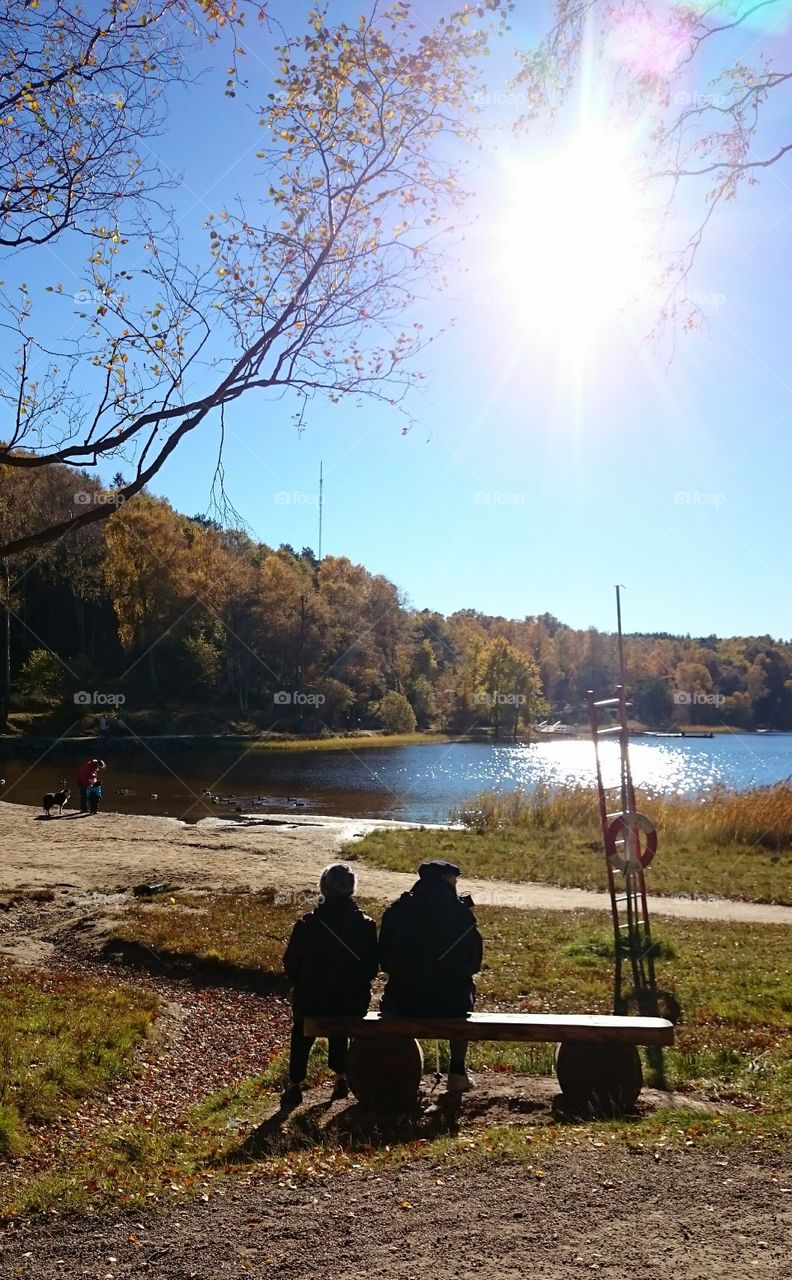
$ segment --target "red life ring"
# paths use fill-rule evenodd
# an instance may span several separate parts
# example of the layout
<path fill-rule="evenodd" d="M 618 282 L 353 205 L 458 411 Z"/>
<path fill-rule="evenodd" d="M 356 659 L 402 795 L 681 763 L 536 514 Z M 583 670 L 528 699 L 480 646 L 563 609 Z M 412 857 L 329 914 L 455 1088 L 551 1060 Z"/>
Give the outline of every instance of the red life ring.
<path fill-rule="evenodd" d="M 611 866 L 623 872 L 629 867 L 633 870 L 649 866 L 657 850 L 657 831 L 650 819 L 639 813 L 616 816 L 607 827 L 605 841 L 606 855 Z M 635 834 L 635 846 L 637 853 L 635 860 L 631 861 L 628 856 L 629 834 L 632 830 Z M 616 842 L 620 838 L 624 838 L 624 843 L 618 848 Z M 645 838 L 642 847 L 641 836 Z"/>

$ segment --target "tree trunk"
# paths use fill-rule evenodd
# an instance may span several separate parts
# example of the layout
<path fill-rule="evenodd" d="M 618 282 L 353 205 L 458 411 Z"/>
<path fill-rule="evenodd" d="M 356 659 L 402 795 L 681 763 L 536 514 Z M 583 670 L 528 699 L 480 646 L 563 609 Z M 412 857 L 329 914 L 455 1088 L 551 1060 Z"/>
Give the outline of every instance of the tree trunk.
<path fill-rule="evenodd" d="M 155 699 L 158 697 L 159 685 L 159 680 L 153 648 L 150 648 L 148 655 L 148 663 L 150 682 L 152 693 Z"/>
<path fill-rule="evenodd" d="M 73 585 L 71 591 L 75 607 L 77 630 L 78 653 L 81 658 L 86 656 L 85 604 L 78 594 Z"/>
<path fill-rule="evenodd" d="M 7 558 L 3 562 L 4 586 L 5 601 L 3 613 L 2 668 L 2 676 L 0 680 L 0 729 L 6 729 L 10 707 L 11 673 L 11 627 L 10 594 L 11 589 L 10 578 L 10 564 Z"/>

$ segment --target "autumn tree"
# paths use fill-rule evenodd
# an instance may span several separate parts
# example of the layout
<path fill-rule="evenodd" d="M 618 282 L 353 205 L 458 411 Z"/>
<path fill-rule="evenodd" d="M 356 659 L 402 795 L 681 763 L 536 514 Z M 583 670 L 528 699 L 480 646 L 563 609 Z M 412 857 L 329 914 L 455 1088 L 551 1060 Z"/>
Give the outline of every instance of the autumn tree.
<path fill-rule="evenodd" d="M 188 540 L 184 520 L 164 501 L 141 495 L 135 501 L 117 511 L 105 527 L 104 577 L 113 601 L 122 646 L 131 659 L 126 674 L 139 664 L 145 662 L 153 693 L 158 694 L 161 646 L 173 642 L 197 602 L 191 593 L 187 568 Z"/>
<path fill-rule="evenodd" d="M 47 245 L 70 229 L 90 234 L 98 222 L 116 221 L 128 207 L 154 198 L 162 180 L 147 144 L 163 127 L 166 108 L 163 91 L 186 75 L 185 56 L 202 30 L 211 39 L 225 26 L 238 27 L 243 16 L 235 0 L 96 0 L 87 6 L 56 0 L 0 0 L 0 113 L 4 122 L 0 142 L 0 248 Z"/>
<path fill-rule="evenodd" d="M 421 730 L 425 730 L 434 720 L 438 712 L 438 707 L 432 683 L 426 675 L 420 674 L 413 681 L 410 696 L 410 702 L 415 714 L 417 725 Z"/>
<path fill-rule="evenodd" d="M 766 645 L 756 656 L 748 671 L 747 678 L 747 688 L 758 723 L 766 727 L 778 728 L 787 723 L 792 709 L 792 674 L 788 660 L 775 645 Z"/>
<path fill-rule="evenodd" d="M 359 690 L 359 713 L 365 715 L 369 701 L 379 703 L 388 686 L 389 637 L 394 628 L 398 629 L 402 620 L 396 588 L 390 583 L 385 591 L 385 579 L 372 577 L 363 566 L 353 564 L 347 557 L 325 557 L 317 574 L 317 600 L 325 612 L 324 641 L 322 663 L 323 674 Z"/>
<path fill-rule="evenodd" d="M 483 713 L 492 723 L 496 740 L 504 728 L 516 739 L 519 722 L 530 723 L 545 708 L 537 666 L 529 655 L 521 652 L 504 637 L 499 635 L 494 637 L 481 651 L 479 661 L 479 684 L 478 701 Z"/>
<path fill-rule="evenodd" d="M 387 734 L 405 734 L 414 732 L 416 728 L 416 718 L 412 707 L 403 695 L 394 690 L 389 690 L 382 700 L 381 712 L 383 727 Z"/>
<path fill-rule="evenodd" d="M 15 631 L 18 638 L 41 644 L 41 635 L 52 607 L 56 589 L 61 589 L 68 594 L 73 611 L 74 633 L 73 637 L 62 636 L 60 663 L 64 675 L 75 673 L 68 659 L 86 655 L 85 602 L 97 600 L 101 586 L 102 539 L 97 526 L 77 530 L 67 547 L 32 548 L 17 557 L 0 557 L 0 646 L 2 653 L 0 669 L 0 729 L 6 725 L 9 707 Z M 88 504 L 104 502 L 105 494 L 95 477 L 89 477 L 62 466 L 53 466 L 41 471 L 9 472 L 0 467 L 0 539 L 17 537 L 30 521 L 68 517 L 71 512 Z M 37 566 L 46 575 L 50 588 L 48 600 L 24 600 L 30 573 Z"/>
<path fill-rule="evenodd" d="M 313 597 L 310 572 L 299 558 L 281 551 L 270 554 L 261 564 L 257 610 L 257 651 L 271 682 L 272 691 L 281 690 L 291 694 L 303 692 L 316 659 L 316 638 L 320 607 Z"/>
<path fill-rule="evenodd" d="M 197 607 L 192 617 L 193 625 L 205 642 L 213 646 L 222 662 L 226 684 L 241 712 L 248 712 L 251 687 L 263 675 L 271 674 L 262 659 L 258 647 L 258 622 L 262 591 L 261 566 L 270 549 L 253 542 L 243 531 L 221 529 L 211 521 L 191 520 L 187 532 L 189 551 L 187 562 L 190 589 L 196 598 Z"/>
<path fill-rule="evenodd" d="M 56 316 L 38 320 L 39 300 L 22 280 L 18 301 L 6 296 L 17 351 L 0 380 L 9 426 L 0 449 L 0 464 L 26 470 L 64 462 L 85 468 L 122 458 L 126 476 L 117 497 L 126 501 L 144 488 L 186 436 L 210 419 L 222 426 L 223 409 L 253 391 L 295 394 L 298 415 L 318 393 L 335 400 L 364 393 L 394 403 L 413 377 L 411 360 L 424 344 L 421 324 L 409 317 L 416 290 L 441 279 L 444 242 L 460 197 L 453 147 L 469 132 L 472 65 L 485 47 L 485 33 L 470 21 L 470 5 L 431 28 L 410 21 L 411 8 L 401 0 L 354 23 L 330 25 L 324 12 L 312 11 L 307 31 L 280 45 L 275 80 L 262 86 L 260 163 L 264 195 L 256 208 L 220 209 L 207 219 L 205 261 L 197 267 L 182 262 L 177 239 L 124 217 L 125 202 L 145 180 L 133 162 L 132 189 L 104 190 L 131 154 L 124 139 L 95 159 L 101 218 L 88 195 L 83 204 L 88 242 L 82 327 L 58 342 Z M 145 122 L 148 56 L 137 54 L 125 72 L 117 64 L 122 53 L 138 47 L 123 40 L 95 73 L 93 60 L 105 46 L 103 26 L 89 55 L 90 41 L 60 44 L 37 27 L 37 59 L 55 69 L 28 84 L 21 64 L 16 82 L 28 133 L 16 139 L 5 180 L 19 214 L 7 221 L 7 237 L 70 235 L 69 183 L 79 194 L 87 178 L 65 172 L 66 194 L 56 198 L 49 219 L 37 183 L 51 169 L 49 149 L 42 143 L 37 164 L 27 164 L 62 93 L 55 174 L 65 165 L 61 152 L 86 165 L 105 129 L 93 127 L 82 94 L 109 85 L 123 117 L 129 94 L 140 93 L 139 117 Z M 64 519 L 44 520 L 0 545 L 0 555 L 12 555 L 105 517 L 105 509 L 93 505 Z M 110 9 L 138 17 L 138 39 L 145 47 L 156 34 L 141 7 L 130 1 Z M 157 22 L 190 12 L 190 4 L 159 2 Z M 14 7 L 7 20 L 14 46 L 24 43 Z M 219 4 L 194 5 L 207 22 L 218 21 Z M 58 0 L 44 0 L 39 7 L 50 18 L 61 9 Z M 500 0 L 481 0 L 477 14 L 500 9 Z"/>
<path fill-rule="evenodd" d="M 539 660 L 539 684 L 555 716 L 583 721 L 583 693 L 599 669 L 597 689 L 605 694 L 617 678 L 617 644 L 613 634 L 574 629 L 544 616 L 509 621 L 466 609 L 449 617 L 406 609 L 395 585 L 342 557 L 317 558 L 284 545 L 276 551 L 239 530 L 221 529 L 211 518 L 180 516 L 166 501 L 144 494 L 123 505 L 104 526 L 96 525 L 14 560 L 8 609 L 9 687 L 24 702 L 75 718 L 70 692 L 82 687 L 122 688 L 141 713 L 152 696 L 178 710 L 197 701 L 205 713 L 245 713 L 263 726 L 310 730 L 381 724 L 384 698 L 391 692 L 408 699 L 421 729 L 435 722 L 454 732 L 496 727 L 501 736 L 510 735 L 546 711 L 532 697 Z M 627 682 L 633 718 L 652 728 L 667 727 L 674 719 L 744 728 L 792 729 L 792 643 L 767 636 L 730 638 L 629 634 L 624 637 Z M 0 489 L 0 523 L 7 530 L 37 506 L 65 511 L 78 493 L 82 502 L 104 502 L 108 496 L 93 478 L 64 466 L 35 471 L 14 470 Z M 278 690 L 321 694 L 324 703 L 274 705 Z M 553 687 L 544 690 L 542 671 L 552 673 Z"/>

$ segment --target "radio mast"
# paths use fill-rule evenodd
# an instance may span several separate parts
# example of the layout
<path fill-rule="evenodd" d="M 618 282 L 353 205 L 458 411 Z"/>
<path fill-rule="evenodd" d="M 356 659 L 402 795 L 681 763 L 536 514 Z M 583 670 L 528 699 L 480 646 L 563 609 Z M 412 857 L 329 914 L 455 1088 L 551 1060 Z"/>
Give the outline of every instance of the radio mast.
<path fill-rule="evenodd" d="M 322 531 L 323 509 L 323 462 L 320 460 L 319 487 L 319 521 L 318 544 L 318 553 L 317 560 L 321 563 L 322 558 Z"/>

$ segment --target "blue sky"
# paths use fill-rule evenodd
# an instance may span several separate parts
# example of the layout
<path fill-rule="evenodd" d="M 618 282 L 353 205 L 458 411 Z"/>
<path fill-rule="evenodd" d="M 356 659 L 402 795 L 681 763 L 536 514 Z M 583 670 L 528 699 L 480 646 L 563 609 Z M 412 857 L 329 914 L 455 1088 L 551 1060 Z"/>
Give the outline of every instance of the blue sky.
<path fill-rule="evenodd" d="M 457 320 L 420 361 L 429 374 L 423 392 L 409 403 L 420 423 L 403 435 L 403 416 L 376 404 L 313 405 L 299 437 L 290 422 L 295 405 L 254 395 L 238 403 L 227 416 L 225 465 L 228 494 L 256 536 L 270 544 L 318 545 L 318 464 L 324 465 L 324 553 L 348 556 L 398 583 L 412 606 L 448 612 L 467 607 L 513 617 L 549 611 L 571 625 L 613 628 L 613 583 L 625 583 L 624 617 L 627 630 L 792 636 L 792 596 L 787 588 L 791 525 L 789 479 L 792 456 L 792 370 L 789 363 L 789 234 L 792 217 L 792 161 L 772 167 L 734 203 L 721 208 L 697 261 L 691 287 L 706 317 L 707 327 L 677 336 L 675 351 L 645 341 L 648 309 L 605 323 L 577 370 L 559 355 L 561 340 L 552 325 L 523 325 L 518 306 L 498 292 L 495 258 L 506 181 L 494 153 L 487 152 L 476 175 L 480 218 L 462 253 L 471 272 L 454 276 L 451 299 L 426 306 L 430 324 Z M 240 103 L 230 103 L 207 81 L 174 99 L 170 130 L 156 145 L 165 163 L 183 169 L 187 186 L 177 193 L 187 239 L 202 244 L 201 218 L 239 192 L 251 194 L 256 128 L 240 129 Z M 216 453 L 216 426 L 182 444 L 151 487 L 188 514 L 206 509 Z M 269 89 L 263 38 L 256 37 L 261 57 L 247 66 L 261 100 Z M 760 47 L 783 63 L 792 46 L 785 24 Z M 541 138 L 523 138 L 518 146 L 527 156 L 548 146 Z M 531 299 L 531 269 L 516 291 Z M 527 41 L 530 34 L 518 24 L 510 39 Z M 290 26 L 299 6 L 288 5 Z"/>

